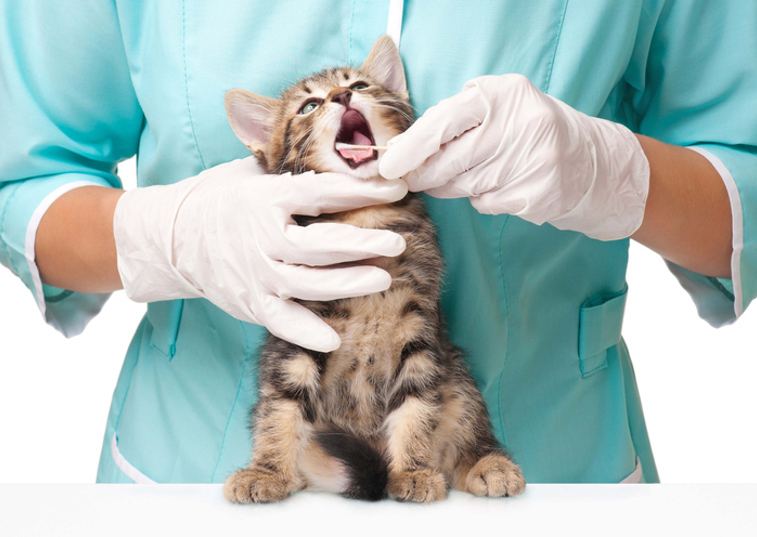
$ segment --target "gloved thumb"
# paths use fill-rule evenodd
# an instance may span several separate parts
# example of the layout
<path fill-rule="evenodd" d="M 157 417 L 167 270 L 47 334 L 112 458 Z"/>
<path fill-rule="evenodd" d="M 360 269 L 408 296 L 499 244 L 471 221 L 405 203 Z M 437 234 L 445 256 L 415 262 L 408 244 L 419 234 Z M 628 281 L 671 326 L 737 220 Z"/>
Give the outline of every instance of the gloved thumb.
<path fill-rule="evenodd" d="M 379 173 L 386 179 L 404 178 L 408 183 L 411 191 L 418 191 L 440 186 L 441 182 L 434 183 L 430 177 L 412 177 L 407 174 L 417 169 L 428 159 L 443 149 L 444 145 L 481 124 L 487 116 L 491 106 L 476 86 L 466 85 L 462 92 L 444 100 L 427 110 L 408 130 L 389 140 L 387 144 L 388 148 L 379 162 Z"/>

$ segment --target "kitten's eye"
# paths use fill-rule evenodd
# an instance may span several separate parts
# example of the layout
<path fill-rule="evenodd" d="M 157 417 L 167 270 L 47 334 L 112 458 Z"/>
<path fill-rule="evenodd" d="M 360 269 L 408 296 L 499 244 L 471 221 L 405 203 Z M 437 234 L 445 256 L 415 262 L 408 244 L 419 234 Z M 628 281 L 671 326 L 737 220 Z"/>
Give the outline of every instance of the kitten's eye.
<path fill-rule="evenodd" d="M 362 82 L 358 82 L 349 87 L 351 88 L 350 89 L 358 91 L 363 90 L 368 88 L 368 85 Z"/>
<path fill-rule="evenodd" d="M 320 103 L 317 101 L 309 101 L 299 110 L 298 114 L 303 115 L 307 114 L 313 111 L 318 107 Z"/>

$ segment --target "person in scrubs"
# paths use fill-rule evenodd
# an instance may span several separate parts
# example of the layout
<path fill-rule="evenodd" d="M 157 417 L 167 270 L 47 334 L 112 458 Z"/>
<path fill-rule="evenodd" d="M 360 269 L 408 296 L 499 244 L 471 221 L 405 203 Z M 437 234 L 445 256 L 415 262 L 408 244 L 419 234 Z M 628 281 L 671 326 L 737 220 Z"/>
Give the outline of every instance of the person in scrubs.
<path fill-rule="evenodd" d="M 80 333 L 111 293 L 123 287 L 130 298 L 150 303 L 125 358 L 107 423 L 98 476 L 100 482 L 221 482 L 250 457 L 248 413 L 255 400 L 257 351 L 267 331 L 308 348 L 326 352 L 339 346 L 339 337 L 292 298 L 327 300 L 379 291 L 389 285 L 388 275 L 376 267 L 340 265 L 346 261 L 399 254 L 404 246 L 395 234 L 345 227 L 335 235 L 294 232 L 290 217 L 397 201 L 409 190 L 423 191 L 447 261 L 443 306 L 453 341 L 463 348 L 488 406 L 496 436 L 516 458 L 529 482 L 654 482 L 658 479 L 629 355 L 621 336 L 629 237 L 659 252 L 696 302 L 701 316 L 716 327 L 736 320 L 757 291 L 757 3 L 698 0 L 575 0 L 443 2 L 392 1 L 252 2 L 108 2 L 89 0 L 20 3 L 0 1 L 0 262 L 25 281 L 47 322 L 69 337 Z M 234 87 L 273 97 L 290 82 L 328 66 L 362 63 L 375 40 L 386 32 L 398 42 L 418 123 L 391 143 L 379 166 L 385 182 L 365 183 L 345 175 L 265 176 L 234 136 L 225 117 L 224 94 Z M 122 192 L 116 164 L 137 154 L 139 189 Z"/>

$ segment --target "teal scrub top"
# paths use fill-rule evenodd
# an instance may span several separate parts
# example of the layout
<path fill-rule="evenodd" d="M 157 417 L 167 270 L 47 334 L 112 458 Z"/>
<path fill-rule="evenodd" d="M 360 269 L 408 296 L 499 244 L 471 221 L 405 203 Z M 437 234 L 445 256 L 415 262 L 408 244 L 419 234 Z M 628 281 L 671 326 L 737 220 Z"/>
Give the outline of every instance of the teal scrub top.
<path fill-rule="evenodd" d="M 34 233 L 42 213 L 61 193 L 84 183 L 118 187 L 117 162 L 137 154 L 139 186 L 173 183 L 248 153 L 229 128 L 224 108 L 224 92 L 236 87 L 272 96 L 291 83 L 326 66 L 359 65 L 387 26 L 389 0 L 165 1 L 60 0 L 56 2 L 2 0 L 0 12 L 0 261 L 27 284 L 48 322 L 69 336 L 79 333 L 108 297 L 75 293 L 42 285 L 34 262 Z M 724 176 L 734 211 L 733 281 L 709 278 L 670 266 L 714 326 L 733 321 L 757 294 L 757 36 L 757 3 L 751 1 L 669 0 L 484 0 L 470 1 L 404 1 L 400 49 L 416 114 L 459 91 L 467 80 L 481 75 L 522 73 L 543 91 L 586 113 L 623 123 L 633 130 L 672 144 L 700 147 Z M 488 406 L 496 436 L 514 456 L 530 482 L 609 482 L 658 480 L 629 354 L 621 337 L 629 241 L 602 242 L 546 225 L 538 227 L 515 217 L 480 215 L 464 200 L 426 200 L 437 225 L 446 262 L 443 305 L 452 339 L 463 348 Z M 247 417 L 256 397 L 257 354 L 266 330 L 238 321 L 201 299 L 151 303 L 127 353 L 109 415 L 98 477 L 101 482 L 220 482 L 249 459 L 251 441 Z"/>

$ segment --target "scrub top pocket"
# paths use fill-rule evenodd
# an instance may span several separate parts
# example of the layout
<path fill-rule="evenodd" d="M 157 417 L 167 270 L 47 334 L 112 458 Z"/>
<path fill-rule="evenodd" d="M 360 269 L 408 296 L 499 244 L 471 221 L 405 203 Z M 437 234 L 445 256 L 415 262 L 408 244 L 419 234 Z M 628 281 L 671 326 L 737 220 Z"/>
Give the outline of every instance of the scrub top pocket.
<path fill-rule="evenodd" d="M 581 375 L 585 378 L 607 367 L 607 360 L 608 350 L 617 345 L 621 339 L 621 330 L 628 290 L 627 286 L 619 294 L 594 298 L 587 301 L 581 306 L 579 321 L 579 329 L 578 352 Z"/>
<path fill-rule="evenodd" d="M 153 347 L 170 360 L 173 358 L 176 352 L 176 344 L 182 312 L 184 304 L 184 300 L 175 300 L 149 303 L 147 317 L 153 328 L 152 335 L 150 339 L 150 343 Z"/>

